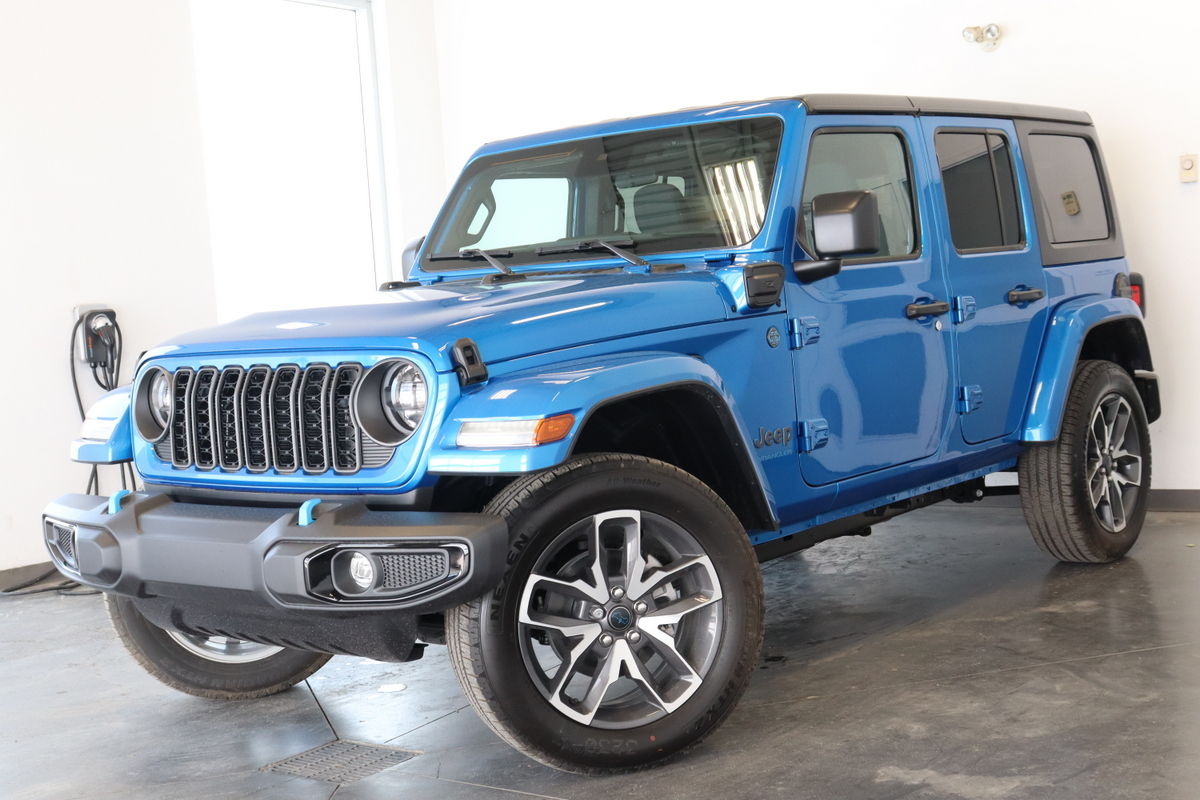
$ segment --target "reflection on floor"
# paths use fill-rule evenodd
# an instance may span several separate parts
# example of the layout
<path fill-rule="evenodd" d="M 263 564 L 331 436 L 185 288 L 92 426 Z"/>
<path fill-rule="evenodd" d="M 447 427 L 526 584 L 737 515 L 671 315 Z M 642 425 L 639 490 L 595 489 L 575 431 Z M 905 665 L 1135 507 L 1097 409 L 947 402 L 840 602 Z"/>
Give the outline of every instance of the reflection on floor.
<path fill-rule="evenodd" d="M 946 504 L 881 525 L 869 539 L 842 539 L 766 565 L 768 629 L 762 664 L 744 700 L 725 726 L 692 753 L 662 768 L 606 778 L 580 778 L 534 764 L 499 742 L 468 709 L 441 649 L 431 647 L 423 661 L 401 666 L 337 657 L 306 684 L 276 697 L 237 704 L 201 700 L 167 690 L 142 673 L 110 633 L 99 598 L 48 595 L 0 602 L 0 798 L 330 798 L 513 798 L 798 798 L 1087 798 L 1196 798 L 1200 788 L 1200 515 L 1152 514 L 1138 546 L 1121 564 L 1089 568 L 1057 565 L 1035 548 L 1015 507 Z M 366 779 L 341 786 L 261 771 L 261 767 L 338 738 L 414 749 L 422 754 Z"/>

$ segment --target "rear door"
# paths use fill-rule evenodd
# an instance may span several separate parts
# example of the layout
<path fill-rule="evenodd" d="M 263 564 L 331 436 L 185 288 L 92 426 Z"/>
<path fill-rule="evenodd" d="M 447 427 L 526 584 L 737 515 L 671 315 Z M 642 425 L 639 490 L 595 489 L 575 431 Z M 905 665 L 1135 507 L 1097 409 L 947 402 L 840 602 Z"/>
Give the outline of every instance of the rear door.
<path fill-rule="evenodd" d="M 1023 171 L 1012 121 L 927 116 L 920 120 L 928 145 L 937 162 L 935 196 L 941 231 L 945 232 L 946 269 L 952 306 L 951 318 L 957 347 L 954 401 L 964 440 L 974 444 L 1010 434 L 1018 427 L 1027 400 L 1038 351 L 1045 307 L 1045 277 L 1035 238 L 1031 198 Z"/>

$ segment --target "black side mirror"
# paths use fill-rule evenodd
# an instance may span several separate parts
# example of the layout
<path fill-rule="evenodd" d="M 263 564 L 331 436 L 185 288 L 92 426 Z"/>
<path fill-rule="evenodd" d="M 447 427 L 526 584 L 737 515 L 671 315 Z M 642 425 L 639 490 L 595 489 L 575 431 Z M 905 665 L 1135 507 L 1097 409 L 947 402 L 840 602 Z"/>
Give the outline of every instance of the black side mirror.
<path fill-rule="evenodd" d="M 841 257 L 871 253 L 879 250 L 879 223 L 880 219 L 877 197 L 871 191 L 851 191 L 818 195 L 812 202 L 814 248 L 821 258 Z"/>
<path fill-rule="evenodd" d="M 424 242 L 425 237 L 421 237 L 407 243 L 401 253 L 401 263 L 403 275 L 407 278 L 416 259 L 417 254 Z"/>
<path fill-rule="evenodd" d="M 880 247 L 878 199 L 871 191 L 849 191 L 819 195 L 812 200 L 813 230 L 813 247 L 819 260 L 796 262 L 793 266 L 794 272 L 802 282 L 807 283 L 837 274 L 842 269 L 842 257 L 876 252 Z"/>

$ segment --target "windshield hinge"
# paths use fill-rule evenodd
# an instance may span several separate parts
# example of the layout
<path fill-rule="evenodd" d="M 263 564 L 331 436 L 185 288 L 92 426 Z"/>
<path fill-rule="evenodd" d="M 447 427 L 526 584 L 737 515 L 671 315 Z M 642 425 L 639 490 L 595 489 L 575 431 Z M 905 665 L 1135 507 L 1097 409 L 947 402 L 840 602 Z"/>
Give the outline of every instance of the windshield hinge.
<path fill-rule="evenodd" d="M 489 376 L 487 367 L 481 356 L 477 345 L 472 339 L 464 338 L 457 341 L 452 348 L 452 359 L 461 385 L 466 386 L 487 381 Z"/>

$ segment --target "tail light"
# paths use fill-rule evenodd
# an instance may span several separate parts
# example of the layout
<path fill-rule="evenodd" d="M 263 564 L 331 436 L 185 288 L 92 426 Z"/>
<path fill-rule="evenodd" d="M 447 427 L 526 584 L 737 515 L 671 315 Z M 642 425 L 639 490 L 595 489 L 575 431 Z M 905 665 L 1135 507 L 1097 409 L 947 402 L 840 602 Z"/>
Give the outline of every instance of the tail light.
<path fill-rule="evenodd" d="M 1146 315 L 1147 311 L 1146 295 L 1143 276 L 1139 273 L 1134 272 L 1129 275 L 1130 279 L 1131 299 L 1138 305 L 1144 316 Z"/>
<path fill-rule="evenodd" d="M 1146 312 L 1146 297 L 1143 276 L 1139 273 L 1119 273 L 1114 280 L 1113 295 L 1132 299 L 1145 316 Z"/>

